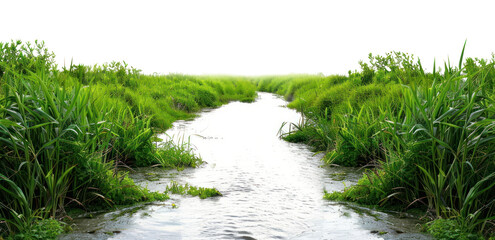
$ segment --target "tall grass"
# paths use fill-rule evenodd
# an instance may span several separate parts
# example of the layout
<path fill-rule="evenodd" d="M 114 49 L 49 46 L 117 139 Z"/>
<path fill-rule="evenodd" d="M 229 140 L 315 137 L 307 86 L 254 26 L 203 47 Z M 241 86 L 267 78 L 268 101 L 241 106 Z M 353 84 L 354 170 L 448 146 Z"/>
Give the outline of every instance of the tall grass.
<path fill-rule="evenodd" d="M 160 76 L 146 75 L 122 62 L 91 66 L 71 65 L 60 70 L 53 64 L 53 56 L 40 41 L 32 45 L 19 42 L 0 43 L 0 229 L 0 235 L 37 230 L 47 219 L 63 217 L 66 206 L 86 208 L 100 207 L 144 201 L 166 199 L 166 194 L 152 193 L 135 185 L 119 167 L 147 166 L 154 165 L 179 168 L 201 165 L 201 159 L 193 154 L 188 143 L 176 144 L 167 142 L 157 147 L 153 142 L 155 133 L 167 129 L 175 120 L 192 118 L 197 111 L 206 107 L 215 107 L 232 100 L 253 101 L 256 89 L 280 94 L 292 102 L 288 106 L 301 112 L 305 118 L 299 123 L 291 125 L 291 132 L 282 135 L 286 140 L 306 143 L 326 153 L 325 163 L 347 166 L 365 166 L 369 169 L 358 183 L 342 192 L 326 193 L 326 199 L 358 201 L 363 204 L 397 206 L 402 208 L 423 207 L 434 222 L 427 228 L 433 231 L 445 231 L 437 236 L 476 237 L 473 233 L 494 236 L 495 159 L 494 104 L 495 59 L 461 59 L 456 67 L 445 64 L 442 74 L 435 66 L 432 73 L 424 72 L 420 61 L 405 53 L 394 52 L 381 56 L 369 55 L 369 62 L 360 62 L 361 71 L 349 72 L 348 76 L 298 75 L 257 77 L 252 82 L 248 77 L 171 75 Z"/>
<path fill-rule="evenodd" d="M 446 69 L 443 76 L 438 76 L 435 71 L 433 75 L 434 81 L 430 88 L 420 88 L 410 87 L 405 90 L 403 117 L 408 120 L 399 122 L 389 122 L 390 126 L 401 130 L 394 137 L 400 139 L 391 148 L 402 152 L 411 151 L 417 156 L 423 156 L 415 164 L 420 190 L 425 192 L 417 197 L 426 197 L 429 209 L 438 217 L 453 218 L 458 219 L 460 227 L 470 232 L 476 230 L 483 231 L 488 223 L 495 219 L 493 215 L 495 190 L 494 186 L 495 168 L 493 155 L 495 151 L 495 140 L 494 133 L 495 121 L 492 107 L 493 101 L 483 90 L 486 82 L 485 76 L 481 76 L 476 73 L 467 76 L 462 74 L 462 59 L 458 69 Z"/>
<path fill-rule="evenodd" d="M 91 67 L 73 64 L 60 70 L 53 63 L 54 54 L 48 51 L 42 42 L 33 44 L 18 42 L 0 43 L 0 183 L 0 238 L 9 234 L 21 233 L 17 237 L 36 235 L 40 228 L 52 226 L 50 219 L 64 218 L 66 206 L 90 209 L 111 207 L 117 204 L 130 204 L 140 201 L 164 200 L 168 197 L 165 193 L 151 192 L 134 184 L 121 167 L 147 166 L 154 165 L 177 168 L 194 167 L 201 164 L 201 159 L 192 153 L 189 145 L 169 142 L 159 147 L 154 142 L 156 132 L 163 131 L 176 120 L 194 117 L 195 112 L 205 107 L 215 107 L 232 100 L 253 101 L 256 87 L 245 79 L 212 76 L 200 77 L 180 75 L 156 76 L 142 75 L 138 70 L 128 66 L 125 62 L 115 62 Z M 56 229 L 50 232 L 54 234 L 59 233 Z"/>
<path fill-rule="evenodd" d="M 97 108 L 93 103 L 91 90 L 77 85 L 70 89 L 60 87 L 44 70 L 35 73 L 21 74 L 10 72 L 3 77 L 4 85 L 10 94 L 3 99 L 0 111 L 1 120 L 0 131 L 0 139 L 2 146 L 0 153 L 2 160 L 0 164 L 3 190 L 0 194 L 2 201 L 1 214 L 10 232 L 29 229 L 36 219 L 57 217 L 64 214 L 64 208 L 69 201 L 83 205 L 96 199 L 118 203 L 127 202 L 122 198 L 115 198 L 112 192 L 116 189 L 125 190 L 129 195 L 124 197 L 144 200 L 154 196 L 145 194 L 145 190 L 133 185 L 125 176 L 114 173 L 111 162 L 119 160 L 106 155 L 116 147 L 114 142 L 125 137 L 111 130 L 118 124 L 105 121 L 106 115 L 113 112 L 106 108 Z M 113 185 L 111 190 L 105 186 Z M 120 175 L 124 181 L 119 180 Z M 140 130 L 146 132 L 146 128 Z"/>
<path fill-rule="evenodd" d="M 369 63 L 361 62 L 361 71 L 349 72 L 349 76 L 313 76 L 267 77 L 257 80 L 258 89 L 278 93 L 293 101 L 288 105 L 301 111 L 307 119 L 301 124 L 296 124 L 295 130 L 283 136 L 288 140 L 305 142 L 327 153 L 324 159 L 327 163 L 348 166 L 364 166 L 371 167 L 356 186 L 349 187 L 343 192 L 326 193 L 326 199 L 356 201 L 364 204 L 398 206 L 404 209 L 424 206 L 431 219 L 444 219 L 448 221 L 436 221 L 428 228 L 433 231 L 453 231 L 434 234 L 459 238 L 477 238 L 470 232 L 490 236 L 494 234 L 495 163 L 494 158 L 495 148 L 493 84 L 495 73 L 494 60 L 473 59 L 459 60 L 459 65 L 455 67 L 445 64 L 442 74 L 435 65 L 432 73 L 424 72 L 420 61 L 405 53 L 393 52 L 383 56 L 369 56 Z"/>
<path fill-rule="evenodd" d="M 90 67 L 81 66 L 81 73 L 75 74 L 68 70 L 61 72 L 58 77 L 68 84 L 75 80 L 83 84 L 89 84 L 95 89 L 100 102 L 108 103 L 125 108 L 130 108 L 132 112 L 151 117 L 150 126 L 161 130 L 170 128 L 173 122 L 179 119 L 189 119 L 195 116 L 196 112 L 206 107 L 217 107 L 230 101 L 238 100 L 243 101 L 253 101 L 255 97 L 255 86 L 245 78 L 214 76 L 194 76 L 178 74 L 172 74 L 160 76 L 139 74 L 137 70 L 130 68 L 125 68 L 125 64 L 120 64 L 118 70 L 111 68 L 105 68 L 105 65 Z M 126 73 L 118 75 L 118 72 Z"/>

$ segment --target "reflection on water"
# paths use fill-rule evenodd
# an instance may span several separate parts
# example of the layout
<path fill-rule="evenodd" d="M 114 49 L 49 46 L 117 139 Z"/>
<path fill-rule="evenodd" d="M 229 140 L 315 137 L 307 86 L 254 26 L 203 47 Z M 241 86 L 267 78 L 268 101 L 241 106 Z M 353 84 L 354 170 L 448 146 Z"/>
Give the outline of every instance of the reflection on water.
<path fill-rule="evenodd" d="M 91 219 L 83 218 L 75 219 L 76 224 L 74 233 L 63 236 L 63 239 L 424 239 L 428 237 L 417 233 L 414 220 L 347 204 L 331 202 L 322 199 L 324 188 L 330 191 L 339 190 L 356 182 L 360 175 L 355 169 L 327 168 L 321 167 L 320 156 L 310 152 L 306 146 L 285 142 L 276 136 L 282 122 L 299 122 L 300 115 L 294 111 L 285 107 L 286 102 L 275 95 L 260 92 L 258 100 L 252 104 L 236 102 L 203 113 L 193 121 L 179 121 L 166 133 L 171 136 L 190 138 L 195 150 L 207 163 L 201 167 L 182 171 L 144 168 L 137 170 L 132 176 L 136 182 L 156 191 L 164 191 L 167 184 L 172 180 L 197 186 L 217 188 L 224 196 L 202 200 L 196 197 L 172 196 L 171 200 L 135 206 L 108 213 L 97 214 Z M 345 180 L 339 179 L 340 173 L 345 173 Z M 179 208 L 172 208 L 172 203 L 176 204 Z"/>

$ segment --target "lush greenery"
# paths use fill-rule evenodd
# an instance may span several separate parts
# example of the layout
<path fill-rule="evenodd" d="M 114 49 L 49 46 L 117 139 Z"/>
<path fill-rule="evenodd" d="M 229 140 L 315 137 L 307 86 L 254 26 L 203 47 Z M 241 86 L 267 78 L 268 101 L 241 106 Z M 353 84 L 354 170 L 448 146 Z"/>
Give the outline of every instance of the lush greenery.
<path fill-rule="evenodd" d="M 330 76 L 304 75 L 261 77 L 257 79 L 258 90 L 279 93 L 292 101 L 289 106 L 302 112 L 306 118 L 299 123 L 291 125 L 292 130 L 282 135 L 286 140 L 307 143 L 316 149 L 327 153 L 324 159 L 327 163 L 348 166 L 364 166 L 369 168 L 357 185 L 348 188 L 343 192 L 326 193 L 325 198 L 335 200 L 349 200 L 370 205 L 386 205 L 401 206 L 405 209 L 413 207 L 424 207 L 430 219 L 438 219 L 428 229 L 438 231 L 455 228 L 458 233 L 451 236 L 493 236 L 495 229 L 495 158 L 495 121 L 493 84 L 495 80 L 495 59 L 461 59 L 456 67 L 444 64 L 442 71 L 434 65 L 432 74 L 425 72 L 420 61 L 408 54 L 393 52 L 383 56 L 369 55 L 369 62 L 361 62 L 361 71 L 349 72 L 348 76 Z"/>
<path fill-rule="evenodd" d="M 8 239 L 20 240 L 24 240 L 26 239 L 31 240 L 56 239 L 57 236 L 65 231 L 64 226 L 68 225 L 63 225 L 58 221 L 54 219 L 43 219 L 35 222 L 30 228 L 25 230 L 22 232 L 15 235 L 9 237 Z"/>
<path fill-rule="evenodd" d="M 89 209 L 113 206 L 117 204 L 130 204 L 141 201 L 151 201 L 168 199 L 166 193 L 151 192 L 134 184 L 122 167 L 159 165 L 176 168 L 193 167 L 201 164 L 201 159 L 193 154 L 188 144 L 169 142 L 156 146 L 154 134 L 169 128 L 174 120 L 194 117 L 195 111 L 205 107 L 215 107 L 232 100 L 252 101 L 255 96 L 255 87 L 245 79 L 219 76 L 198 77 L 181 75 L 153 76 L 144 75 L 124 62 L 115 62 L 98 66 L 72 65 L 58 69 L 53 60 L 54 55 L 40 41 L 34 44 L 18 42 L 0 43 L 0 231 L 0 236 L 35 238 L 46 230 L 50 234 L 41 238 L 49 238 L 59 232 L 49 219 L 60 219 L 64 217 L 66 207 Z"/>
<path fill-rule="evenodd" d="M 256 95 L 254 86 L 246 78 L 240 77 L 216 76 L 191 76 L 178 74 L 160 75 L 144 75 L 132 67 L 128 67 L 126 63 L 113 62 L 109 64 L 97 65 L 91 67 L 82 65 L 72 65 L 64 70 L 60 81 L 64 84 L 73 85 L 74 80 L 84 85 L 90 84 L 102 102 L 116 106 L 125 106 L 131 108 L 132 112 L 152 117 L 150 121 L 152 127 L 167 129 L 176 119 L 186 119 L 194 117 L 194 112 L 206 107 L 216 107 L 233 100 L 248 102 L 253 101 Z"/>
<path fill-rule="evenodd" d="M 0 45 L 0 237 L 21 238 L 53 238 L 63 230 L 56 220 L 65 217 L 65 207 L 75 207 L 84 209 L 167 199 L 168 194 L 151 192 L 134 184 L 122 167 L 157 166 L 174 168 L 195 167 L 203 162 L 193 154 L 187 141 L 156 144 L 155 134 L 168 128 L 175 120 L 193 118 L 196 111 L 206 107 L 215 107 L 232 100 L 253 101 L 257 90 L 278 93 L 292 102 L 288 105 L 305 115 L 299 123 L 290 125 L 291 131 L 281 134 L 288 141 L 303 142 L 326 154 L 324 160 L 328 164 L 368 167 L 366 173 L 358 183 L 342 192 L 325 193 L 325 199 L 348 200 L 370 205 L 399 206 L 404 209 L 418 207 L 425 209 L 432 221 L 426 228 L 436 237 L 444 239 L 475 239 L 481 236 L 488 237 L 495 235 L 495 122 L 494 117 L 495 59 L 461 59 L 456 67 L 446 63 L 440 68 L 434 66 L 431 73 L 425 72 L 419 60 L 405 53 L 392 52 L 382 56 L 369 55 L 369 62 L 360 62 L 361 69 L 344 76 L 298 75 L 257 77 L 253 80 L 244 77 L 168 75 L 160 76 L 146 75 L 122 62 L 91 66 L 72 65 L 60 69 L 54 63 L 54 55 L 40 42 L 30 43 L 12 42 Z M 172 183 L 166 190 L 171 193 L 188 194 L 204 198 L 221 194 L 216 190 Z"/>

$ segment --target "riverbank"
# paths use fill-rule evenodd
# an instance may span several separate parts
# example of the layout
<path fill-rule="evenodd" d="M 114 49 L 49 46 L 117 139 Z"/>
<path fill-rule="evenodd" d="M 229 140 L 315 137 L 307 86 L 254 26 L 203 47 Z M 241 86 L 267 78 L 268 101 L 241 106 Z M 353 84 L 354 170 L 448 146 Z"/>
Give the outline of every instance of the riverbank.
<path fill-rule="evenodd" d="M 201 164 L 201 159 L 192 153 L 187 142 L 177 144 L 170 142 L 157 146 L 155 142 L 155 133 L 163 131 L 176 119 L 191 119 L 197 111 L 206 107 L 216 107 L 233 100 L 252 101 L 255 96 L 255 88 L 248 80 L 225 77 L 198 77 L 175 74 L 164 76 L 152 76 L 144 75 L 124 62 L 114 62 L 97 66 L 72 65 L 60 69 L 53 63 L 54 55 L 40 42 L 23 44 L 19 41 L 0 44 L 0 81 L 1 85 L 0 104 L 0 155 L 2 159 L 0 163 L 0 217 L 0 236 L 15 238 L 52 238 L 64 230 L 58 221 L 67 218 L 65 208 L 79 208 L 87 210 L 132 204 L 137 202 L 163 200 L 169 198 L 165 192 L 151 192 L 145 188 L 134 184 L 122 167 L 150 166 L 155 165 L 171 168 L 195 167 Z"/>
<path fill-rule="evenodd" d="M 495 79 L 494 59 L 460 59 L 458 67 L 445 64 L 442 71 L 435 67 L 432 73 L 424 72 L 419 60 L 407 54 L 393 52 L 383 56 L 369 56 L 369 62 L 361 62 L 361 71 L 349 72 L 349 76 L 328 76 L 306 75 L 259 77 L 256 81 L 259 90 L 277 93 L 292 101 L 289 106 L 303 113 L 306 120 L 290 125 L 293 131 L 283 136 L 287 141 L 307 143 L 317 151 L 327 152 L 324 158 L 325 163 L 346 166 L 361 166 L 368 169 L 357 185 L 346 188 L 343 192 L 327 192 L 324 198 L 335 201 L 354 201 L 362 204 L 399 207 L 404 210 L 417 207 L 426 209 L 425 218 L 432 222 L 426 227 L 435 237 L 445 239 L 475 239 L 493 236 L 495 183 L 494 136 L 493 88 Z"/>

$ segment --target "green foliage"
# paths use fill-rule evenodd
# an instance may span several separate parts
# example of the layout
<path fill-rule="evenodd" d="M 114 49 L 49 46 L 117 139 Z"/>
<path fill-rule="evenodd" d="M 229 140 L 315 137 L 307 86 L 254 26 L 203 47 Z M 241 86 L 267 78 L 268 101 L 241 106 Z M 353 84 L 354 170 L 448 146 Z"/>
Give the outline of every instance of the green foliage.
<path fill-rule="evenodd" d="M 169 198 L 167 194 L 160 193 L 156 192 L 150 192 L 148 189 L 140 187 L 134 184 L 134 181 L 128 177 L 126 173 L 117 173 L 117 175 L 111 171 L 107 171 L 106 178 L 97 185 L 101 192 L 105 193 L 103 200 L 108 201 L 108 203 L 119 205 L 126 205 L 144 201 L 161 201 L 165 200 Z"/>
<path fill-rule="evenodd" d="M 50 239 L 56 239 L 58 235 L 64 232 L 63 223 L 53 219 L 44 219 L 36 222 L 31 226 L 23 232 L 7 237 L 8 240 L 34 240 L 41 239 L 39 240 Z"/>
<path fill-rule="evenodd" d="M 156 148 L 153 142 L 152 138 L 154 134 L 151 128 L 151 119 L 141 115 L 135 115 L 130 108 L 123 108 L 114 114 L 114 119 L 113 121 L 121 124 L 113 124 L 110 130 L 114 134 L 119 137 L 112 141 L 112 148 L 107 156 L 111 159 L 133 166 L 150 166 L 149 162 L 156 157 Z"/>
<path fill-rule="evenodd" d="M 157 154 L 157 158 L 158 162 L 164 167 L 169 168 L 176 168 L 181 169 L 185 167 L 195 167 L 200 166 L 203 162 L 199 157 L 194 154 L 191 146 L 189 141 L 185 142 L 183 138 L 177 143 L 171 140 L 164 142 L 162 142 L 158 149 Z"/>
<path fill-rule="evenodd" d="M 334 116 L 334 124 L 338 126 L 338 134 L 335 138 L 335 149 L 325 156 L 324 161 L 330 164 L 335 164 L 345 166 L 361 166 L 369 163 L 374 160 L 382 158 L 382 153 L 379 148 L 380 140 L 376 135 L 380 128 L 380 123 L 383 119 L 374 115 L 374 113 L 371 108 L 363 107 L 357 113 L 350 103 L 345 110 L 346 114 L 339 114 Z"/>
<path fill-rule="evenodd" d="M 30 72 L 43 71 L 49 71 L 54 65 L 54 54 L 48 51 L 44 42 L 35 41 L 34 45 L 28 42 L 23 44 L 21 40 L 13 41 L 13 40 L 9 43 L 0 42 L 0 80 L 4 74 L 9 74 L 9 70 L 18 73 L 26 74 Z"/>
<path fill-rule="evenodd" d="M 430 88 L 418 89 L 410 88 L 406 90 L 404 115 L 407 120 L 399 122 L 393 122 L 393 126 L 401 132 L 394 146 L 398 151 L 408 151 L 407 146 L 426 143 L 428 147 L 414 153 L 417 157 L 420 153 L 426 158 L 417 164 L 417 175 L 422 177 L 418 180 L 430 207 L 437 217 L 456 217 L 462 220 L 462 226 L 473 231 L 478 228 L 483 230 L 485 221 L 493 219 L 493 200 L 491 196 L 495 195 L 493 180 L 495 176 L 493 172 L 494 168 L 493 154 L 495 141 L 493 137 L 494 131 L 492 104 L 492 100 L 483 94 L 482 88 L 484 80 L 480 79 L 478 83 L 471 79 L 465 80 L 458 70 L 446 73 L 440 83 L 434 83 Z M 449 200 L 444 200 L 447 195 Z"/>
<path fill-rule="evenodd" d="M 191 186 L 189 184 L 181 185 L 174 181 L 173 181 L 166 187 L 166 192 L 169 192 L 173 194 L 188 195 L 194 196 L 198 196 L 202 199 L 205 199 L 211 197 L 222 196 L 222 195 L 217 189 L 213 188 L 207 188 Z"/>
<path fill-rule="evenodd" d="M 462 229 L 462 226 L 458 225 L 457 220 L 447 219 L 437 219 L 427 224 L 427 231 L 435 237 L 435 239 L 446 240 L 481 240 L 485 239 L 484 237 L 476 234 L 469 233 Z"/>
<path fill-rule="evenodd" d="M 200 106 L 205 107 L 213 107 L 215 106 L 217 101 L 218 101 L 218 97 L 214 94 L 213 90 L 206 87 L 199 87 L 196 91 L 196 93 L 194 94 L 196 102 L 200 104 Z"/>
<path fill-rule="evenodd" d="M 30 44 L 19 41 L 0 45 L 0 204 L 0 236 L 17 233 L 24 234 L 19 236 L 35 238 L 42 233 L 32 227 L 40 220 L 64 217 L 66 206 L 88 209 L 103 208 L 144 201 L 164 200 L 168 198 L 167 194 L 151 192 L 134 184 L 124 171 L 119 171 L 119 166 L 147 166 L 155 164 L 174 168 L 195 167 L 202 163 L 201 159 L 193 154 L 188 143 L 175 144 L 171 142 L 164 143 L 159 147 L 153 142 L 155 131 L 162 131 L 171 126 L 174 120 L 194 117 L 192 113 L 204 107 L 215 107 L 232 100 L 252 101 L 256 95 L 254 85 L 245 78 L 214 76 L 192 76 L 178 75 L 156 76 L 142 75 L 139 70 L 130 67 L 124 62 L 115 62 L 91 67 L 73 64 L 59 72 L 53 62 L 54 55 L 45 48 L 43 43 Z M 214 194 L 206 190 L 192 189 L 202 196 Z"/>
<path fill-rule="evenodd" d="M 125 61 L 121 62 L 116 62 L 114 61 L 108 64 L 106 63 L 102 65 L 87 66 L 79 64 L 80 65 L 74 65 L 71 60 L 70 68 L 63 67 L 62 78 L 69 77 L 69 76 L 75 79 L 81 83 L 81 84 L 86 85 L 94 83 L 99 82 L 107 84 L 119 84 L 125 87 L 131 88 L 135 89 L 138 85 L 139 74 L 140 70 L 134 68 L 128 65 Z"/>
<path fill-rule="evenodd" d="M 289 142 L 298 143 L 309 143 L 309 141 L 314 138 L 311 138 L 311 133 L 306 133 L 300 128 L 299 130 L 291 132 L 282 137 L 284 138 L 283 139 Z M 313 128 L 309 128 L 307 129 L 311 129 Z"/>
<path fill-rule="evenodd" d="M 360 62 L 361 71 L 349 72 L 349 76 L 298 75 L 257 77 L 252 81 L 244 77 L 216 76 L 194 76 L 175 74 L 162 76 L 146 75 L 122 62 L 91 66 L 72 65 L 59 71 L 53 63 L 53 55 L 40 43 L 31 44 L 19 42 L 0 43 L 0 222 L 0 235 L 19 233 L 34 239 L 44 231 L 33 226 L 50 226 L 46 232 L 55 233 L 56 226 L 44 220 L 63 216 L 65 206 L 88 208 L 167 199 L 167 194 L 154 193 L 135 185 L 125 172 L 118 172 L 118 166 L 144 166 L 157 165 L 174 168 L 195 167 L 203 162 L 194 155 L 188 142 L 166 142 L 158 147 L 153 141 L 155 132 L 168 129 L 175 120 L 192 118 L 203 107 L 215 107 L 232 100 L 251 102 L 256 96 L 255 90 L 274 92 L 292 102 L 288 105 L 304 114 L 301 123 L 290 124 L 289 132 L 280 134 L 285 140 L 309 144 L 317 151 L 326 151 L 325 163 L 347 166 L 372 166 L 358 183 L 339 193 L 325 193 L 325 199 L 348 200 L 370 205 L 398 205 L 406 208 L 422 204 L 427 207 L 429 216 L 438 220 L 429 225 L 429 230 L 437 237 L 447 239 L 477 237 L 471 233 L 493 236 L 495 183 L 495 112 L 494 103 L 495 56 L 491 60 L 477 59 L 461 59 L 456 67 L 445 64 L 441 75 L 435 65 L 432 73 L 424 73 L 419 59 L 404 53 L 392 52 L 382 56 L 369 55 L 369 63 Z M 200 188 L 172 183 L 168 191 L 205 197 L 221 194 L 215 189 Z"/>
<path fill-rule="evenodd" d="M 326 193 L 325 198 L 335 200 L 349 200 L 369 205 L 392 205 L 407 208 L 423 204 L 432 218 L 455 219 L 457 228 L 463 233 L 476 233 L 488 235 L 493 234 L 495 183 L 495 163 L 494 159 L 495 133 L 493 99 L 494 60 L 468 59 L 463 67 L 462 55 L 457 68 L 445 64 L 443 74 L 438 73 L 435 65 L 433 73 L 425 73 L 419 60 L 415 61 L 412 55 L 392 51 L 384 56 L 369 56 L 370 63 L 361 62 L 362 72 L 349 72 L 349 76 L 341 81 L 335 81 L 336 77 L 306 76 L 296 79 L 269 77 L 257 81 L 259 89 L 284 94 L 291 90 L 290 96 L 293 100 L 289 106 L 301 111 L 306 118 L 302 124 L 292 124 L 294 130 L 283 136 L 288 140 L 305 142 L 327 152 L 324 159 L 326 163 L 347 166 L 372 166 L 358 183 L 338 193 Z"/>
<path fill-rule="evenodd" d="M 91 90 L 77 85 L 71 89 L 61 87 L 56 80 L 42 72 L 21 75 L 10 71 L 3 79 L 8 83 L 5 87 L 9 89 L 10 96 L 3 98 L 0 113 L 2 120 L 0 124 L 0 140 L 3 146 L 0 148 L 1 183 L 0 197 L 2 201 L 0 212 L 10 232 L 24 231 L 30 227 L 37 218 L 57 217 L 64 212 L 64 208 L 70 199 L 79 205 L 95 203 L 95 199 L 102 199 L 107 202 L 120 204 L 159 198 L 161 197 L 137 186 L 131 180 L 115 171 L 111 160 L 120 160 L 112 155 L 112 151 L 140 153 L 137 149 L 128 149 L 129 144 L 137 144 L 142 147 L 141 139 L 130 141 L 128 136 L 141 136 L 149 132 L 149 128 L 132 122 L 133 127 L 120 132 L 116 131 L 117 127 L 126 126 L 123 119 L 115 118 L 113 123 L 106 121 L 113 112 L 104 107 L 97 109 L 93 103 Z M 124 146 L 117 144 L 123 137 L 129 140 Z M 151 144 L 151 140 L 149 136 L 146 140 Z M 136 133 L 130 131 L 135 129 Z"/>
<path fill-rule="evenodd" d="M 350 201 L 357 202 L 361 204 L 370 205 L 376 205 L 380 203 L 384 199 L 386 199 L 388 193 L 393 187 L 386 178 L 387 176 L 384 171 L 371 170 L 362 176 L 364 177 L 358 181 L 357 185 L 345 188 L 343 192 L 330 192 L 332 193 L 325 192 L 324 198 L 328 200 L 343 201 Z"/>
<path fill-rule="evenodd" d="M 358 74 L 361 78 L 361 82 L 364 84 L 368 84 L 372 82 L 377 83 L 383 83 L 387 84 L 393 82 L 400 82 L 406 84 L 422 84 L 425 79 L 421 78 L 424 74 L 419 58 L 415 62 L 415 57 L 406 53 L 392 51 L 383 56 L 380 55 L 374 56 L 370 53 L 368 57 L 369 61 L 369 64 L 361 61 L 360 63 L 362 70 L 362 72 Z"/>
<path fill-rule="evenodd" d="M 130 108 L 133 113 L 138 113 L 142 116 L 151 117 L 150 127 L 156 128 L 160 130 L 164 130 L 170 127 L 174 121 L 181 119 L 189 119 L 194 117 L 194 113 L 205 107 L 216 107 L 228 102 L 236 100 L 249 101 L 253 101 L 256 95 L 254 85 L 244 78 L 205 76 L 193 76 L 174 74 L 162 76 L 136 74 L 132 79 L 138 84 L 134 87 L 129 87 L 119 82 L 107 81 L 105 77 L 94 78 L 91 82 L 97 93 L 99 102 L 110 103 L 121 108 Z M 127 70 L 129 73 L 133 70 Z"/>
<path fill-rule="evenodd" d="M 289 123 L 289 132 L 282 132 L 282 128 L 286 123 L 280 128 L 279 133 L 280 137 L 288 141 L 293 142 L 298 142 L 307 144 L 313 147 L 314 151 L 327 151 L 329 146 L 333 145 L 333 138 L 329 136 L 333 136 L 335 131 L 330 121 L 325 117 L 320 117 L 317 121 L 309 120 L 302 118 L 299 123 Z"/>

